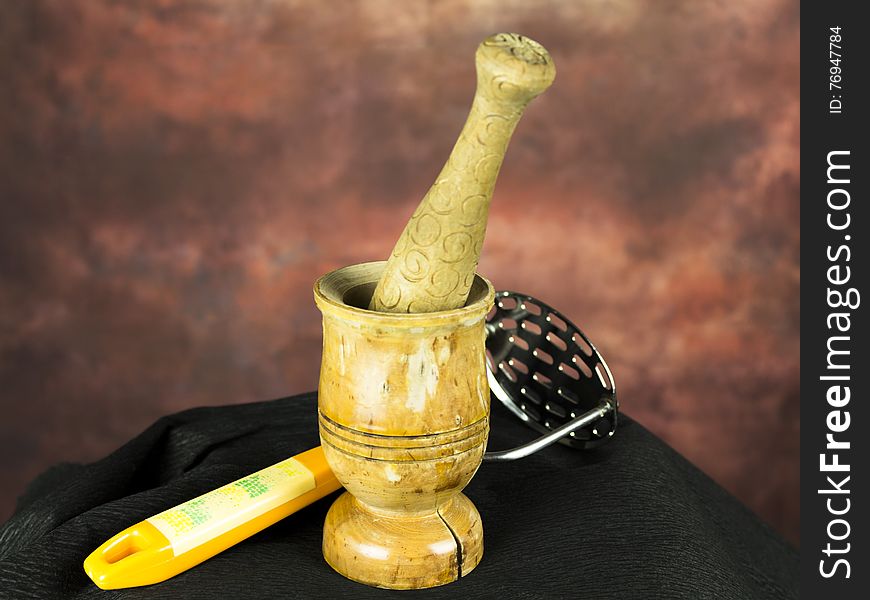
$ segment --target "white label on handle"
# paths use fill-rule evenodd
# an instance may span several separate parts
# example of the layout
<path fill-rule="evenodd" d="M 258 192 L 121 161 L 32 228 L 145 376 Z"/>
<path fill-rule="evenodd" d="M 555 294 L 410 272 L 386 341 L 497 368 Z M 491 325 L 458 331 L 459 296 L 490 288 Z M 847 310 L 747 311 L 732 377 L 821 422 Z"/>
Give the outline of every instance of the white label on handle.
<path fill-rule="evenodd" d="M 234 528 L 315 488 L 316 484 L 314 474 L 295 458 L 290 458 L 146 519 L 153 525 L 170 541 L 176 557 Z"/>

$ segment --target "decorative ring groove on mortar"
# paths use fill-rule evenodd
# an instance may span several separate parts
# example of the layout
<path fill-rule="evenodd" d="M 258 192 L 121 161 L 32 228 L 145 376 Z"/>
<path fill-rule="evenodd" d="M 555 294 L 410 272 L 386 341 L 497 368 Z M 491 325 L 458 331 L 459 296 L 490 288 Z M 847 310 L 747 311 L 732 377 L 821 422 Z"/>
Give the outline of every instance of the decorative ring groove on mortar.
<path fill-rule="evenodd" d="M 476 452 L 483 454 L 485 450 L 485 446 L 478 444 L 473 446 L 466 450 L 446 456 L 438 456 L 423 459 L 417 458 L 409 458 L 405 460 L 395 459 L 378 458 L 352 453 L 337 446 L 321 438 L 321 442 L 330 449 L 341 453 L 352 458 L 367 461 L 380 462 L 398 464 L 438 462 L 442 462 L 446 460 L 454 460 L 465 455 Z"/>
<path fill-rule="evenodd" d="M 429 448 L 463 441 L 488 432 L 489 418 L 486 416 L 468 425 L 455 429 L 447 431 L 415 435 L 393 435 L 381 434 L 359 430 L 341 424 L 328 417 L 322 411 L 318 411 L 321 426 L 326 427 L 333 435 L 361 445 L 383 448 Z M 423 443 L 433 439 L 435 443 Z M 439 443 L 441 439 L 446 440 Z"/>

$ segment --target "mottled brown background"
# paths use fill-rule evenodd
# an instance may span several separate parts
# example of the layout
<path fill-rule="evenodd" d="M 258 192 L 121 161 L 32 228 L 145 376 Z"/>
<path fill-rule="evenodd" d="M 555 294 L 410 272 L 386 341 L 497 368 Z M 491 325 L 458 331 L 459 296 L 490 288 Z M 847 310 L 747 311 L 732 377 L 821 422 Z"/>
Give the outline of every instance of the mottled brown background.
<path fill-rule="evenodd" d="M 513 140 L 496 192 L 481 269 L 499 287 L 531 292 L 574 318 L 600 346 L 614 369 L 625 410 L 660 435 L 793 541 L 798 542 L 799 179 L 798 2 L 790 0 L 713 2 L 624 0 L 389 2 L 68 1 L 5 0 L 0 12 L 0 522 L 12 512 L 15 498 L 33 476 L 58 460 L 91 461 L 109 452 L 163 414 L 189 407 L 263 400 L 316 387 L 321 329 L 309 288 L 316 276 L 341 265 L 386 257 L 403 224 L 443 163 L 464 120 L 473 88 L 473 51 L 482 37 L 502 29 L 523 32 L 548 46 L 559 68 L 555 86 L 532 105 Z"/>

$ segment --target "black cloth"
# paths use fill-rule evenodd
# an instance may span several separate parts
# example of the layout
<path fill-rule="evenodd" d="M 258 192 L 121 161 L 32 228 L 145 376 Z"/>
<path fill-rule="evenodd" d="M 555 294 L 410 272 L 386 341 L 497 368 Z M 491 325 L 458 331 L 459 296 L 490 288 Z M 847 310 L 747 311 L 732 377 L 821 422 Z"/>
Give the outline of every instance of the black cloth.
<path fill-rule="evenodd" d="M 108 457 L 90 465 L 57 465 L 35 480 L 20 501 L 15 515 L 0 530 L 0 597 L 13 599 L 38 598 L 173 598 L 190 599 L 235 598 L 383 598 L 390 594 L 428 598 L 579 599 L 778 599 L 798 597 L 798 553 L 728 493 L 640 425 L 624 417 L 612 443 L 587 453 L 557 444 L 519 462 L 484 464 L 465 491 L 482 513 L 485 536 L 483 560 L 474 571 L 454 584 L 417 592 L 389 592 L 354 583 L 333 572 L 320 555 L 322 523 L 335 494 L 316 503 L 187 572 L 157 585 L 116 591 L 100 591 L 84 574 L 81 561 L 95 548 L 117 532 L 156 513 L 318 444 L 315 393 L 269 402 L 189 410 L 163 418 Z M 536 436 L 494 401 L 489 449 L 505 449 Z"/>

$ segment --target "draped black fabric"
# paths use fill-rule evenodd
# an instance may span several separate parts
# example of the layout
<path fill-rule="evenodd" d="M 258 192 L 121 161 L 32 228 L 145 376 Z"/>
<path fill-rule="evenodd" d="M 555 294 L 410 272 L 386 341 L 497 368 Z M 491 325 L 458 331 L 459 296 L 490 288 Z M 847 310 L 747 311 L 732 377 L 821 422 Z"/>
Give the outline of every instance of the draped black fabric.
<path fill-rule="evenodd" d="M 107 458 L 90 465 L 59 465 L 37 478 L 21 499 L 16 513 L 0 530 L 0 598 L 189 599 L 238 598 L 382 598 L 390 595 L 427 598 L 582 599 L 778 599 L 798 597 L 798 552 L 724 490 L 636 422 L 623 417 L 616 438 L 605 447 L 587 453 L 557 445 L 516 463 L 484 464 L 465 491 L 482 514 L 485 536 L 484 559 L 474 571 L 455 584 L 416 592 L 390 592 L 347 581 L 324 562 L 320 550 L 323 519 L 335 495 L 326 498 L 189 571 L 158 585 L 115 591 L 100 591 L 84 574 L 81 562 L 94 548 L 119 531 L 162 510 L 318 444 L 315 394 L 268 402 L 191 410 L 163 418 Z M 536 436 L 494 401 L 489 449 L 505 449 Z"/>

